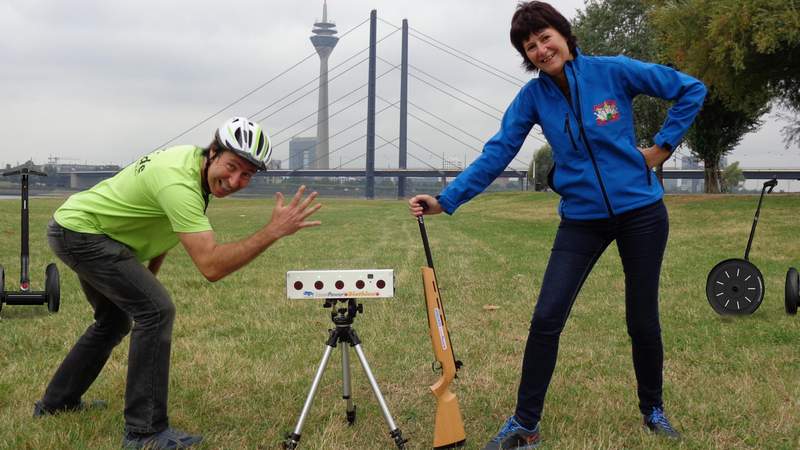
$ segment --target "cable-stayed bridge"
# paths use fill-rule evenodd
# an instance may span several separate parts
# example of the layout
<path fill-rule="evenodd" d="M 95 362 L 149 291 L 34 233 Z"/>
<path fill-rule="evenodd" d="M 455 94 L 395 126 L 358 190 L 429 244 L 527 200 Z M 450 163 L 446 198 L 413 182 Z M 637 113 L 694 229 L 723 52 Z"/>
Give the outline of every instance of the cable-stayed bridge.
<path fill-rule="evenodd" d="M 271 136 L 273 148 L 273 163 L 267 176 L 365 177 L 366 197 L 373 198 L 374 177 L 398 178 L 398 196 L 404 196 L 405 177 L 454 177 L 481 151 L 483 144 L 499 126 L 503 110 L 471 89 L 455 86 L 433 68 L 421 68 L 409 62 L 409 39 L 442 55 L 461 62 L 483 76 L 502 81 L 513 95 L 526 81 L 497 69 L 408 25 L 405 19 L 400 26 L 377 18 L 377 12 L 372 10 L 370 17 L 335 38 L 338 42 L 331 40 L 336 33 L 335 24 L 327 20 L 327 10 L 323 10 L 323 20 L 314 24 L 312 42 L 317 50 L 155 148 L 162 148 L 176 142 L 182 137 L 225 112 L 241 108 L 244 102 L 281 78 L 290 78 L 297 67 L 319 54 L 321 64 L 319 77 L 295 83 L 295 87 L 265 105 L 251 110 L 247 115 L 265 126 Z M 360 28 L 369 27 L 369 44 L 337 59 L 334 47 L 354 36 Z M 296 138 L 313 133 L 317 129 L 312 156 L 293 159 L 290 147 Z M 529 149 L 527 158 L 518 156 L 501 176 L 524 179 L 533 151 Z M 467 125 L 473 119 L 450 118 L 457 107 L 482 118 L 482 130 L 476 130 Z M 300 113 L 292 111 L 298 105 L 309 102 L 316 93 L 320 98 L 317 109 Z M 433 93 L 446 99 L 451 105 L 444 111 L 425 102 Z M 530 134 L 537 147 L 546 143 L 539 131 Z M 397 37 L 401 41 L 399 58 L 387 55 L 397 50 Z M 383 157 L 384 169 L 376 168 L 376 155 Z M 393 127 L 386 127 L 387 117 L 397 117 Z M 352 82 L 355 73 L 362 73 L 361 83 Z M 378 36 L 378 21 L 386 32 Z M 380 118 L 385 125 L 380 129 L 375 125 Z M 329 58 L 338 62 L 327 68 Z"/>
<path fill-rule="evenodd" d="M 455 176 L 480 153 L 484 142 L 497 130 L 505 106 L 526 80 L 488 64 L 409 25 L 407 21 L 397 24 L 378 18 L 377 12 L 339 35 L 324 7 L 322 19 L 314 24 L 311 39 L 314 51 L 157 147 L 163 148 L 222 114 L 245 115 L 262 123 L 271 135 L 274 154 L 268 177 L 364 177 L 366 197 L 373 198 L 375 177 L 396 177 L 398 196 L 405 196 L 405 179 L 409 177 L 427 177 L 446 178 Z M 540 129 L 535 126 L 522 149 L 502 176 L 524 179 L 534 150 L 546 143 Z M 453 71 L 473 72 L 481 77 L 481 85 L 455 86 Z M 302 63 L 315 60 L 319 56 L 320 75 L 303 81 L 297 74 Z M 702 178 L 702 171 L 667 171 L 666 178 Z M 283 82 L 280 95 L 271 94 L 268 102 L 260 102 L 256 95 Z M 293 154 L 291 146 L 300 139 L 307 139 L 310 144 Z M 427 62 L 417 56 L 424 50 L 437 56 Z M 766 172 L 745 171 L 745 176 L 768 177 Z M 780 172 L 779 176 L 794 179 L 800 175 Z M 318 98 L 315 108 L 309 108 L 315 94 Z M 368 29 L 369 40 L 359 37 Z M 413 58 L 408 57 L 412 43 L 414 50 Z M 383 159 L 382 169 L 375 158 Z M 438 102 L 429 101 L 434 97 L 441 98 Z M 491 95 L 503 91 L 503 96 Z"/>

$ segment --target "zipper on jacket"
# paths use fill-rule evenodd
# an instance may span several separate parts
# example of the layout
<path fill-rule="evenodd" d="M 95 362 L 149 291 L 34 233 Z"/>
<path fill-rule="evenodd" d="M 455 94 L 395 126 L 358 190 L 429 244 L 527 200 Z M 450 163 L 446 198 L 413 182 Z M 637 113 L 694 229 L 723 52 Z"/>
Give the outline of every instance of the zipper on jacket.
<path fill-rule="evenodd" d="M 575 95 L 577 112 L 575 114 L 577 118 L 579 127 L 579 132 L 585 144 L 594 168 L 608 212 L 611 218 L 615 217 L 614 213 L 609 200 L 607 192 L 600 173 L 599 168 L 585 132 L 582 119 L 581 112 L 580 96 L 577 77 L 574 73 L 574 67 L 572 70 L 572 75 L 575 82 Z M 570 61 L 564 65 L 571 67 Z M 572 105 L 567 98 L 567 100 L 572 109 Z"/>
<path fill-rule="evenodd" d="M 564 132 L 568 134 L 574 150 L 576 153 L 580 153 L 580 152 L 574 140 L 571 129 L 569 118 L 569 112 L 565 113 L 565 121 Z"/>

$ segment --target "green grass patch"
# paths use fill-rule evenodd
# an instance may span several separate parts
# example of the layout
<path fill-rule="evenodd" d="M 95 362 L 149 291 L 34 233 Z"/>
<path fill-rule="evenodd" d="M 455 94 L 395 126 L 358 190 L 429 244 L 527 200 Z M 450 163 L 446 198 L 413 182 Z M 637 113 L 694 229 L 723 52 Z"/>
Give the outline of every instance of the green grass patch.
<path fill-rule="evenodd" d="M 665 350 L 665 398 L 668 414 L 685 439 L 675 445 L 642 432 L 624 317 L 624 282 L 616 246 L 608 248 L 584 286 L 561 339 L 559 360 L 546 402 L 542 426 L 545 449 L 709 449 L 800 449 L 800 318 L 783 312 L 783 284 L 788 266 L 800 267 L 800 195 L 772 195 L 766 198 L 750 259 L 765 275 L 766 297 L 759 311 L 746 318 L 720 318 L 708 305 L 704 292 L 707 273 L 720 260 L 743 255 L 758 196 L 667 196 L 672 226 L 662 274 L 661 313 Z M 363 341 L 363 348 L 396 422 L 414 449 L 430 448 L 435 404 L 428 387 L 439 376 L 431 371 L 432 356 L 419 269 L 425 262 L 418 230 L 403 201 L 323 199 L 324 207 L 316 216 L 324 224 L 282 240 L 242 270 L 214 284 L 205 281 L 181 247 L 170 251 L 160 275 L 178 308 L 173 341 L 169 418 L 174 426 L 204 434 L 206 449 L 274 449 L 294 426 L 323 351 L 331 318 L 320 302 L 286 300 L 284 275 L 287 270 L 393 268 L 396 276 L 396 297 L 386 301 L 367 300 L 354 325 Z M 558 222 L 556 196 L 536 193 L 500 193 L 480 196 L 451 217 L 430 217 L 426 222 L 456 355 L 465 365 L 453 387 L 461 402 L 469 449 L 481 448 L 513 410 L 530 319 Z M 62 311 L 48 316 L 45 306 L 3 306 L 0 320 L 0 449 L 114 449 L 121 444 L 128 341 L 123 341 L 86 397 L 108 400 L 107 410 L 33 420 L 32 407 L 67 351 L 91 321 L 91 311 L 72 272 L 60 262 Z M 341 358 L 334 352 L 303 430 L 301 449 L 392 449 L 383 417 L 353 351 L 351 363 L 358 418 L 353 428 L 346 425 L 341 397 Z M 226 199 L 214 201 L 208 212 L 220 241 L 243 238 L 270 219 L 272 199 Z M 37 198 L 31 201 L 31 270 L 33 289 L 43 289 L 45 265 L 54 260 L 45 240 L 46 222 L 63 199 Z M 5 289 L 16 289 L 19 272 L 19 200 L 0 201 L 0 263 L 5 267 Z"/>

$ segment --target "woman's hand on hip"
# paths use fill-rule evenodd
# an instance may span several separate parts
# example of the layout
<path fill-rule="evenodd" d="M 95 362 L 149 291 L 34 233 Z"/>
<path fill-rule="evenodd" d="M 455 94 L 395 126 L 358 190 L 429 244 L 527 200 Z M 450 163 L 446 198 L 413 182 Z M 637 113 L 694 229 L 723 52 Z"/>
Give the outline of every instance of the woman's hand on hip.
<path fill-rule="evenodd" d="M 651 169 L 660 165 L 667 160 L 671 156 L 671 152 L 670 152 L 655 144 L 647 149 L 638 149 L 643 155 L 646 161 L 647 166 Z"/>

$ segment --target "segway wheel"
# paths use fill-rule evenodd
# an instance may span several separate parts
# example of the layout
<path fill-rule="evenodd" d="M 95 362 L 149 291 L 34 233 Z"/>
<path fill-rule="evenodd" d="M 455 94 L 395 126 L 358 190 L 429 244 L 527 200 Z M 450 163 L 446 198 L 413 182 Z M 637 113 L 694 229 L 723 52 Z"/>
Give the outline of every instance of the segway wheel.
<path fill-rule="evenodd" d="M 787 314 L 793 315 L 797 314 L 798 304 L 800 301 L 800 273 L 793 267 L 787 271 L 785 287 L 785 309 Z"/>
<path fill-rule="evenodd" d="M 710 272 L 707 279 L 706 293 L 709 304 L 719 315 L 749 315 L 756 311 L 763 301 L 764 295 L 764 283 L 762 274 L 756 266 L 744 259 L 728 259 L 717 264 Z"/>
<path fill-rule="evenodd" d="M 46 267 L 45 276 L 45 294 L 47 301 L 47 308 L 50 313 L 55 313 L 59 311 L 60 303 L 60 278 L 58 269 L 55 263 L 51 263 Z"/>

